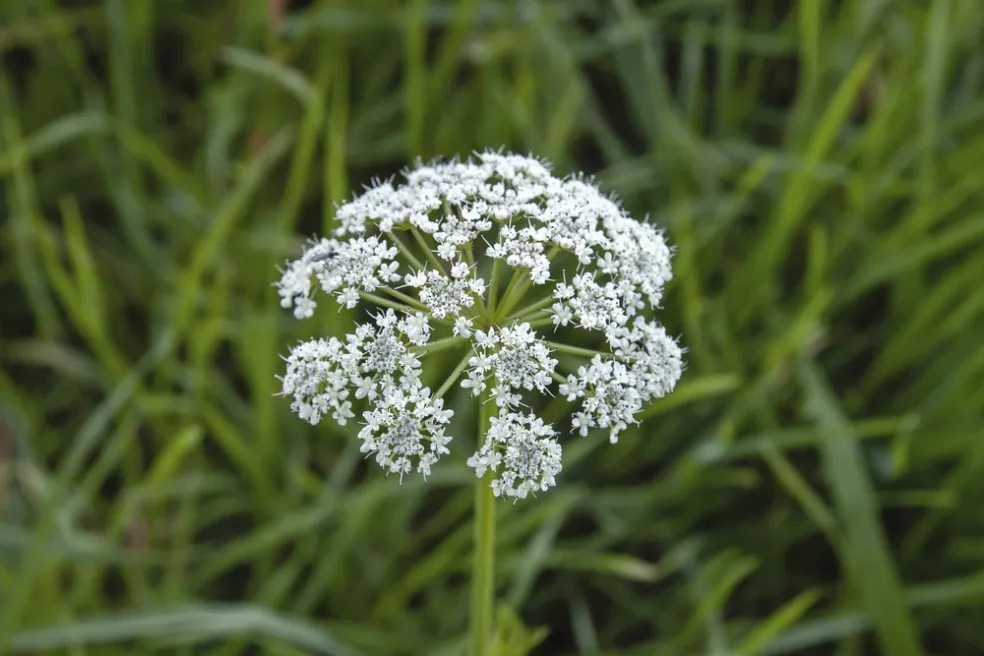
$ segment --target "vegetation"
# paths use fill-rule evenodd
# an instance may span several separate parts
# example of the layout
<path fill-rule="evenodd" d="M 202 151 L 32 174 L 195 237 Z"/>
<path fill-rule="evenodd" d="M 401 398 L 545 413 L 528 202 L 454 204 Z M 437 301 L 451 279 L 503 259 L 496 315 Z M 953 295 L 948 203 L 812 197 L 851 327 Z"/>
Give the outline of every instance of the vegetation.
<path fill-rule="evenodd" d="M 314 322 L 297 322 L 276 303 L 276 266 L 332 223 L 333 202 L 415 160 L 501 146 L 550 158 L 559 172 L 591 171 L 634 212 L 664 226 L 677 251 L 663 318 L 689 349 L 682 384 L 611 448 L 603 431 L 567 441 L 559 486 L 535 500 L 499 505 L 497 537 L 500 654 L 984 654 L 980 620 L 984 594 L 984 215 L 984 19 L 979 0 L 865 2 L 861 0 L 463 1 L 388 0 L 285 2 L 7 0 L 0 12 L 0 595 L 0 653 L 137 654 L 462 654 L 466 646 L 472 491 L 467 449 L 456 450 L 426 484 L 414 476 L 400 484 L 364 462 L 352 431 L 304 425 L 275 394 L 286 344 L 314 334 L 343 334 L 350 317 L 323 311 Z"/>

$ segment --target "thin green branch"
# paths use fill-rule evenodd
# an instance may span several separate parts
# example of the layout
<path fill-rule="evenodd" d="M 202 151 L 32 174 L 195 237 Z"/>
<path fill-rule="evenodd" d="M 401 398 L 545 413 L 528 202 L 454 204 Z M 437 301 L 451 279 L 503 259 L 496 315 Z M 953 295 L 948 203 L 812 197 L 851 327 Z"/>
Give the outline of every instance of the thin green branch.
<path fill-rule="evenodd" d="M 402 254 L 409 260 L 410 264 L 418 270 L 423 269 L 423 263 L 415 256 L 407 245 L 393 232 L 388 233 Z"/>
<path fill-rule="evenodd" d="M 384 307 L 402 311 L 411 314 L 416 313 L 415 309 L 405 304 L 390 300 L 380 296 L 366 292 L 359 292 L 359 296 L 363 299 Z"/>
<path fill-rule="evenodd" d="M 522 320 L 518 323 L 528 323 L 531 328 L 535 328 L 554 324 L 553 323 L 553 317 L 545 317 L 537 320 L 529 321 L 531 320 Z"/>
<path fill-rule="evenodd" d="M 547 296 L 532 304 L 514 313 L 505 319 L 505 321 L 512 321 L 524 319 L 528 320 L 534 317 L 541 315 L 545 316 L 552 315 L 552 310 L 542 309 L 551 304 L 556 300 L 553 296 Z"/>
<path fill-rule="evenodd" d="M 467 366 L 469 360 L 473 355 L 470 353 L 466 353 L 456 366 L 449 376 L 435 393 L 433 399 L 442 398 L 445 393 L 453 386 Z"/>
<path fill-rule="evenodd" d="M 415 347 L 415 352 L 419 355 L 424 355 L 456 347 L 454 346 L 464 345 L 467 341 L 464 337 L 453 336 L 451 337 L 443 338 L 424 345 Z"/>
<path fill-rule="evenodd" d="M 428 260 L 439 272 L 443 272 L 445 270 L 445 266 L 429 247 L 424 237 L 415 226 L 411 225 L 410 230 L 417 242 L 423 250 Z"/>
<path fill-rule="evenodd" d="M 410 296 L 392 288 L 388 287 L 379 288 L 387 292 L 388 294 L 412 307 L 416 308 L 426 314 L 430 315 L 430 309 L 424 304 Z"/>
<path fill-rule="evenodd" d="M 608 358 L 615 357 L 612 353 L 607 353 L 592 349 L 577 347 L 550 341 L 545 341 L 544 344 L 548 347 L 562 353 L 592 358 L 597 355 Z"/>
<path fill-rule="evenodd" d="M 488 303 L 488 315 L 490 318 L 494 316 L 496 305 L 499 282 L 500 264 L 500 258 L 494 258 L 493 262 Z"/>
<path fill-rule="evenodd" d="M 524 270 L 517 270 L 512 277 L 502 298 L 502 302 L 497 311 L 498 316 L 506 316 L 521 298 L 517 293 L 517 289 L 524 286 L 528 273 Z"/>

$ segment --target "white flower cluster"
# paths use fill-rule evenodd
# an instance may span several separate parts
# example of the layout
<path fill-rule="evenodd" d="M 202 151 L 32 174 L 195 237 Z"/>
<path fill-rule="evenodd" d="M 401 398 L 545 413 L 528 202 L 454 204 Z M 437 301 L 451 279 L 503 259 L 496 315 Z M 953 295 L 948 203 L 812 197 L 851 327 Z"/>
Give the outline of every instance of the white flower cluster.
<path fill-rule="evenodd" d="M 480 278 L 468 278 L 469 268 L 465 262 L 457 262 L 451 267 L 450 278 L 443 272 L 433 269 L 405 275 L 406 286 L 417 288 L 420 301 L 425 304 L 435 318 L 442 319 L 451 316 L 460 317 L 462 309 L 474 307 L 476 295 L 482 297 L 486 283 Z"/>
<path fill-rule="evenodd" d="M 547 393 L 558 360 L 549 357 L 550 350 L 536 335 L 528 322 L 517 325 L 502 327 L 498 331 L 493 327 L 486 333 L 477 330 L 474 347 L 476 354 L 468 360 L 468 378 L 461 383 L 462 387 L 471 388 L 474 395 L 479 396 L 486 388 L 486 379 L 491 371 L 494 379 L 493 395 L 499 408 L 515 408 L 521 403 L 522 397 L 518 390 L 536 390 Z"/>
<path fill-rule="evenodd" d="M 468 461 L 468 465 L 474 468 L 479 477 L 484 476 L 487 469 L 496 474 L 491 483 L 495 495 L 524 498 L 531 492 L 544 491 L 555 484 L 555 477 L 561 470 L 561 447 L 555 439 L 555 431 L 540 418 L 530 415 L 510 412 L 491 419 L 491 424 L 482 447 Z"/>
<path fill-rule="evenodd" d="M 550 394 L 555 383 L 560 394 L 577 404 L 571 424 L 582 435 L 595 426 L 607 429 L 613 443 L 650 401 L 672 391 L 682 372 L 682 350 L 657 322 L 647 317 L 658 306 L 670 274 L 671 253 L 659 229 L 629 217 L 620 205 L 583 178 L 554 178 L 544 162 L 528 157 L 486 151 L 472 160 L 421 165 L 404 173 L 405 183 L 380 182 L 337 210 L 334 234 L 310 245 L 301 258 L 289 263 L 277 285 L 283 306 L 300 318 L 312 317 L 319 288 L 343 307 L 386 307 L 342 341 L 334 338 L 303 343 L 291 349 L 282 391 L 293 399 L 292 409 L 314 425 L 327 413 L 340 424 L 355 416 L 353 403 L 367 398 L 372 408 L 361 413 L 363 449 L 388 471 L 402 475 L 414 470 L 427 475 L 451 439 L 444 433 L 451 416 L 440 397 L 457 381 L 449 380 L 435 393 L 421 383 L 422 360 L 450 347 L 464 351 L 459 384 L 498 409 L 469 463 L 480 477 L 491 471 L 494 493 L 519 498 L 551 486 L 562 465 L 554 428 L 520 407 L 532 408 L 534 395 Z M 598 350 L 548 341 L 537 328 L 591 345 L 605 343 Z"/>
<path fill-rule="evenodd" d="M 432 399 L 430 392 L 420 381 L 421 363 L 412 346 L 426 344 L 431 333 L 426 317 L 420 313 L 399 318 L 391 309 L 374 317 L 374 324 L 362 324 L 343 342 L 335 338 L 304 342 L 295 347 L 287 359 L 287 370 L 283 380 L 283 394 L 293 396 L 292 409 L 303 419 L 316 425 L 327 412 L 342 426 L 353 416 L 351 397 L 373 401 L 374 409 L 364 413 L 366 424 L 359 434 L 363 452 L 376 454 L 377 463 L 390 472 L 404 475 L 415 469 L 426 476 L 439 456 L 448 452 L 444 428 L 453 413 L 443 409 L 443 399 Z"/>

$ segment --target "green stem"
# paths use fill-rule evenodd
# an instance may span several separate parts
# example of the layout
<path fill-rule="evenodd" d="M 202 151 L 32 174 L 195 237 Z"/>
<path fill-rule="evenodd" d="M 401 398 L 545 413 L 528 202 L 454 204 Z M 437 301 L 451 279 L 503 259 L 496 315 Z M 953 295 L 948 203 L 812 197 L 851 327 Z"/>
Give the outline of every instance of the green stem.
<path fill-rule="evenodd" d="M 462 345 L 467 341 L 464 337 L 456 336 L 452 336 L 433 341 L 421 346 L 415 346 L 414 350 L 416 354 L 421 356 L 436 352 L 444 349 L 451 348 Z"/>
<path fill-rule="evenodd" d="M 387 299 L 387 298 L 366 292 L 359 292 L 360 298 L 375 304 L 403 312 L 409 315 L 413 315 L 421 309 L 415 307 Z M 429 321 L 452 327 L 454 324 L 446 319 L 439 319 L 429 315 Z M 425 306 L 422 306 L 425 311 L 429 313 L 429 309 Z M 388 287 L 386 291 L 392 291 Z"/>
<path fill-rule="evenodd" d="M 389 233 L 393 241 L 401 252 L 408 260 L 413 267 L 417 270 L 423 269 L 423 264 L 416 257 L 409 248 L 395 233 L 395 232 Z"/>
<path fill-rule="evenodd" d="M 516 304 L 520 302 L 533 285 L 533 282 L 530 278 L 529 274 L 524 271 L 523 278 L 513 291 L 508 300 L 502 299 L 502 313 L 506 314 L 512 311 Z"/>
<path fill-rule="evenodd" d="M 516 317 L 513 321 L 526 322 L 532 322 L 547 319 L 553 322 L 554 313 L 551 309 L 546 309 Z"/>
<path fill-rule="evenodd" d="M 430 308 L 418 300 L 393 288 L 387 287 L 380 287 L 382 290 L 411 307 L 416 308 L 426 314 L 430 315 Z"/>
<path fill-rule="evenodd" d="M 493 265 L 489 290 L 488 309 L 488 316 L 490 320 L 494 315 L 496 306 L 499 281 L 500 260 L 497 258 L 493 260 Z"/>
<path fill-rule="evenodd" d="M 632 356 L 616 355 L 610 352 L 605 352 L 597 350 L 578 347 L 568 345 L 550 341 L 542 342 L 549 348 L 555 351 L 572 355 L 592 358 L 597 355 L 605 359 L 609 359 L 617 361 L 630 363 L 636 361 Z M 535 325 L 531 322 L 531 326 Z"/>
<path fill-rule="evenodd" d="M 498 317 L 505 316 L 511 311 L 519 301 L 526 290 L 529 281 L 527 272 L 524 270 L 517 270 L 510 281 L 509 287 L 503 296 L 497 312 Z"/>
<path fill-rule="evenodd" d="M 502 307 L 512 294 L 519 281 L 520 276 L 522 275 L 523 271 L 518 269 L 514 269 L 505 290 L 502 292 L 501 300 L 497 306 L 497 318 L 505 315 L 500 308 Z"/>
<path fill-rule="evenodd" d="M 438 257 L 434 253 L 423 236 L 416 227 L 411 225 L 411 232 L 418 243 L 423 250 L 428 260 L 437 271 L 443 273 L 445 269 L 444 265 Z"/>
<path fill-rule="evenodd" d="M 384 307 L 402 311 L 412 315 L 416 310 L 410 306 L 400 303 L 372 294 L 365 292 L 359 292 L 359 296 L 363 299 Z"/>
<path fill-rule="evenodd" d="M 543 341 L 546 346 L 559 352 L 593 358 L 596 354 L 608 358 L 614 357 L 612 353 L 606 353 L 597 350 L 571 346 L 564 344 L 548 341 Z"/>
<path fill-rule="evenodd" d="M 496 314 L 497 319 L 508 314 L 523 297 L 533 284 L 532 280 L 529 276 L 529 271 L 522 269 L 517 269 L 511 279 L 506 291 L 503 296 L 499 310 Z M 547 255 L 547 260 L 552 261 L 557 254 L 561 252 L 560 247 L 554 247 Z"/>
<path fill-rule="evenodd" d="M 527 315 L 543 312 L 548 312 L 552 314 L 552 309 L 543 309 L 557 301 L 553 296 L 547 296 L 534 303 L 515 312 L 505 319 L 504 321 L 511 321 L 527 317 Z"/>
<path fill-rule="evenodd" d="M 488 471 L 484 476 L 475 480 L 474 555 L 471 588 L 471 637 L 472 647 L 471 656 L 489 656 L 492 644 L 492 626 L 495 591 L 494 577 L 495 557 L 495 498 L 490 484 L 494 473 Z M 495 407 L 487 392 L 481 396 L 477 441 L 480 446 L 484 441 L 484 436 L 490 426 L 490 419 Z"/>
<path fill-rule="evenodd" d="M 453 371 L 440 387 L 434 394 L 434 399 L 441 398 L 445 394 L 458 379 L 466 367 L 471 356 L 471 353 L 466 353 Z"/>
<path fill-rule="evenodd" d="M 541 318 L 536 318 L 532 320 L 528 319 L 524 319 L 521 321 L 515 323 L 528 323 L 531 328 L 534 328 L 551 325 L 555 322 L 552 317 L 543 317 Z"/>

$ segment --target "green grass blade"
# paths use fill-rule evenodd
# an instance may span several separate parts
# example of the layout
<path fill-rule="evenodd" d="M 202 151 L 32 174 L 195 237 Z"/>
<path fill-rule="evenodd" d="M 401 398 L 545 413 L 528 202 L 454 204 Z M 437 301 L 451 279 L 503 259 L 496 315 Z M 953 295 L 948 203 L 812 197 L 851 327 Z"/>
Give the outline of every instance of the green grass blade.
<path fill-rule="evenodd" d="M 11 653 L 36 653 L 50 650 L 104 645 L 142 639 L 195 641 L 200 642 L 254 635 L 276 638 L 312 653 L 328 656 L 356 656 L 360 653 L 327 632 L 307 622 L 275 613 L 261 607 L 246 605 L 237 606 L 204 605 L 164 610 L 136 612 L 85 618 L 73 624 L 36 630 L 15 635 L 10 644 Z"/>
<path fill-rule="evenodd" d="M 886 653 L 917 656 L 923 653 L 917 628 L 904 603 L 904 590 L 879 517 L 879 510 L 862 452 L 829 386 L 814 363 L 804 361 L 799 365 L 798 376 L 804 390 L 808 410 L 819 426 L 834 433 L 820 446 L 826 475 L 843 532 L 843 552 L 852 587 L 858 595 L 861 604 L 871 617 L 881 644 Z"/>
<path fill-rule="evenodd" d="M 742 656 L 752 656 L 760 653 L 774 640 L 776 635 L 798 621 L 821 597 L 821 593 L 817 590 L 807 590 L 798 595 L 778 609 L 771 615 L 754 628 L 737 647 L 737 653 Z"/>

